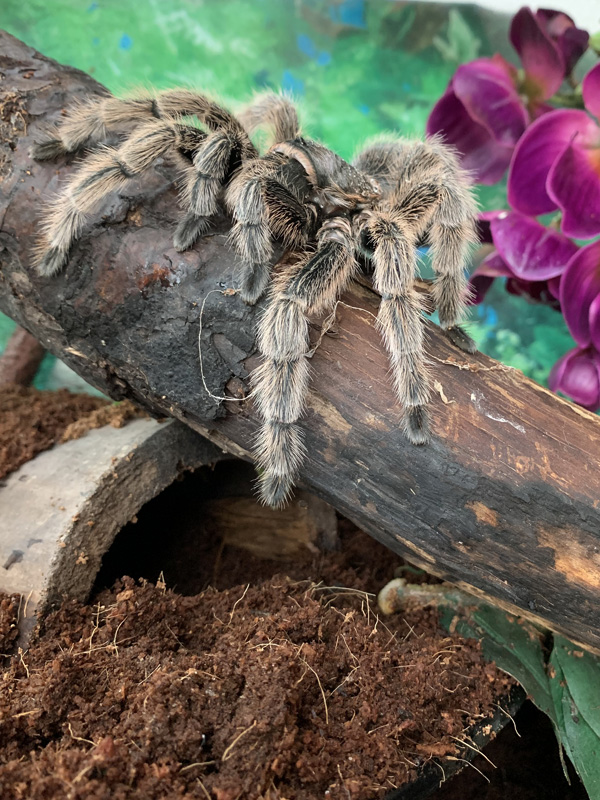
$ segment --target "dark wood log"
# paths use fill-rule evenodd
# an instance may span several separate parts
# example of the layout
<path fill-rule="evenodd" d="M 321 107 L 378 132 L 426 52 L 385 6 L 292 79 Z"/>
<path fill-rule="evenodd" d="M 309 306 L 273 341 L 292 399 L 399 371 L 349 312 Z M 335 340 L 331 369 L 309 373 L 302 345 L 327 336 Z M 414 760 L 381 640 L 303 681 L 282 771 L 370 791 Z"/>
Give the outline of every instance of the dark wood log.
<path fill-rule="evenodd" d="M 0 358 L 0 387 L 10 384 L 16 384 L 28 387 L 33 380 L 46 351 L 36 338 L 21 327 L 17 327 L 11 336 Z"/>
<path fill-rule="evenodd" d="M 371 289 L 356 284 L 338 308 L 337 336 L 325 336 L 312 360 L 312 386 L 304 425 L 310 457 L 302 472 L 302 482 L 395 551 L 428 570 L 536 620 L 600 652 L 600 419 L 482 355 L 467 356 L 455 349 L 432 323 L 427 326 L 435 389 L 432 401 L 434 440 L 428 447 L 413 448 L 400 433 L 400 414 L 388 378 L 388 367 L 374 323 L 378 299 Z M 122 195 L 110 199 L 74 249 L 65 274 L 53 280 L 39 278 L 30 266 L 30 253 L 43 201 L 55 193 L 72 164 L 40 165 L 29 159 L 29 148 L 45 122 L 57 119 L 72 100 L 103 91 L 89 76 L 50 61 L 6 34 L 0 40 L 0 97 L 2 197 L 0 215 L 0 307 L 85 378 L 115 398 L 129 397 L 153 413 L 176 417 L 235 455 L 248 457 L 257 423 L 251 402 L 220 402 L 220 396 L 243 397 L 246 376 L 255 362 L 253 328 L 255 313 L 234 292 L 235 264 L 224 235 L 227 222 L 190 252 L 178 254 L 170 243 L 178 212 L 172 170 L 159 163 Z M 198 360 L 198 337 L 202 315 L 201 346 L 205 388 Z"/>

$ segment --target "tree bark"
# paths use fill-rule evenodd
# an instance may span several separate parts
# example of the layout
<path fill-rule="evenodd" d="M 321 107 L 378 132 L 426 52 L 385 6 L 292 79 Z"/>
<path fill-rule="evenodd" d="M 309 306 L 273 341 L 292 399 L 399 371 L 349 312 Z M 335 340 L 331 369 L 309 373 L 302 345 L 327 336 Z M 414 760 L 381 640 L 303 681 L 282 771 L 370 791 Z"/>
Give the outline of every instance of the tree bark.
<path fill-rule="evenodd" d="M 36 338 L 19 326 L 13 333 L 0 357 L 0 388 L 10 384 L 29 386 L 34 378 L 46 351 Z"/>
<path fill-rule="evenodd" d="M 433 443 L 420 449 L 409 445 L 400 430 L 401 415 L 388 378 L 388 366 L 374 322 L 378 298 L 370 288 L 356 284 L 337 309 L 337 335 L 324 336 L 312 360 L 312 386 L 303 425 L 310 456 L 302 471 L 302 482 L 390 548 L 426 569 L 543 624 L 600 653 L 600 419 L 482 355 L 468 356 L 455 349 L 433 324 L 426 325 L 433 382 Z M 0 307 L 91 383 L 115 398 L 131 398 L 153 414 L 174 416 L 237 456 L 249 457 L 257 422 L 252 403 L 244 398 L 247 376 L 255 363 L 253 325 L 256 314 L 234 292 L 235 260 L 226 242 L 227 219 L 220 220 L 214 233 L 187 253 L 177 253 L 170 244 L 178 213 L 173 170 L 161 162 L 119 196 L 110 198 L 74 248 L 65 273 L 54 279 L 41 279 L 30 266 L 30 255 L 44 200 L 52 196 L 73 166 L 64 162 L 45 166 L 32 161 L 28 150 L 45 122 L 56 120 L 73 100 L 105 91 L 87 75 L 49 60 L 4 33 L 0 39 L 0 177 Z M 201 322 L 202 371 L 197 354 Z M 232 402 L 218 400 L 227 393 Z"/>

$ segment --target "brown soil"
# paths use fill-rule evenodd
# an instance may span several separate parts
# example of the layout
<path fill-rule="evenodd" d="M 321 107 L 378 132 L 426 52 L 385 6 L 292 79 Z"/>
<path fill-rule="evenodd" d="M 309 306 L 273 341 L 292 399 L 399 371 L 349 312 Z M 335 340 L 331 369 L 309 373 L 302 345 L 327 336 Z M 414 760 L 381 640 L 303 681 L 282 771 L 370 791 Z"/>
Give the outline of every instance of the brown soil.
<path fill-rule="evenodd" d="M 20 595 L 12 595 L 0 594 L 0 656 L 11 652 L 18 635 L 17 623 L 19 612 L 19 608 L 22 598 Z"/>
<path fill-rule="evenodd" d="M 74 394 L 63 388 L 53 393 L 20 386 L 12 385 L 0 389 L 0 480 L 39 453 L 52 447 L 55 443 L 81 437 L 87 430 L 107 424 L 120 427 L 130 418 L 141 413 L 129 401 L 113 405 L 103 398 L 80 394 Z"/>
<path fill-rule="evenodd" d="M 0 708 L 0 735 L 5 744 L 0 757 L 0 796 L 38 800 L 118 798 L 250 798 L 352 798 L 356 800 L 379 797 L 415 775 L 417 767 L 433 757 L 456 754 L 456 739 L 480 714 L 489 715 L 495 698 L 506 691 L 511 681 L 482 659 L 478 645 L 441 631 L 434 612 L 426 610 L 382 621 L 377 615 L 360 576 L 348 568 L 344 570 L 345 591 L 277 575 L 257 586 L 241 585 L 222 591 L 210 589 L 194 597 L 182 597 L 158 585 L 137 586 L 130 580 L 99 596 L 97 605 L 68 604 L 46 621 L 44 634 L 23 659 L 15 657 L 6 670 Z"/>

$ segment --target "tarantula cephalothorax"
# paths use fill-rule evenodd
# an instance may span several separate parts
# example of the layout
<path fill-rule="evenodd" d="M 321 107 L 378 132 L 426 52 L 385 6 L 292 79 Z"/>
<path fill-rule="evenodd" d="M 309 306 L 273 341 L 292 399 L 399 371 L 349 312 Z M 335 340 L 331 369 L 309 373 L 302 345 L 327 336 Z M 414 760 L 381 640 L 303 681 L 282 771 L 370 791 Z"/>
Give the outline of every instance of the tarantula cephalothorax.
<path fill-rule="evenodd" d="M 475 345 L 458 325 L 467 300 L 465 262 L 470 244 L 475 242 L 475 207 L 467 175 L 460 169 L 455 153 L 435 137 L 422 142 L 393 138 L 377 140 L 363 150 L 352 166 L 321 145 L 301 137 L 295 111 L 288 99 L 272 94 L 257 100 L 241 118 L 249 130 L 266 121 L 274 129 L 275 140 L 265 159 L 245 165 L 228 188 L 228 199 L 239 199 L 261 169 L 267 173 L 261 196 L 264 209 L 252 235 L 268 241 L 269 230 L 299 243 L 302 223 L 316 227 L 316 250 L 276 277 L 258 328 L 258 343 L 264 362 L 253 375 L 254 399 L 263 420 L 255 453 L 261 472 L 259 481 L 261 498 L 274 507 L 284 504 L 305 454 L 298 421 L 303 411 L 308 383 L 308 316 L 330 309 L 358 269 L 357 253 L 372 261 L 375 287 L 382 297 L 377 321 L 390 357 L 396 394 L 404 409 L 404 428 L 412 444 L 424 444 L 429 438 L 427 407 L 430 393 L 424 349 L 424 333 L 420 299 L 414 288 L 417 243 L 426 234 L 432 247 L 432 265 L 436 275 L 432 289 L 441 324 L 459 347 L 473 352 Z M 257 261 L 252 274 L 262 288 L 266 282 L 266 261 Z"/>
<path fill-rule="evenodd" d="M 412 444 L 423 444 L 430 438 L 427 407 L 430 393 L 426 364 L 421 303 L 414 287 L 417 243 L 426 235 L 431 245 L 435 278 L 432 290 L 441 325 L 460 348 L 473 352 L 474 344 L 459 326 L 467 296 L 464 266 L 470 244 L 475 241 L 475 207 L 466 173 L 460 169 L 455 153 L 434 136 L 424 142 L 382 137 L 361 151 L 352 166 L 326 147 L 302 136 L 295 107 L 287 97 L 272 93 L 259 96 L 238 119 L 199 93 L 177 90 L 124 101 L 109 96 L 79 107 L 33 154 L 41 160 L 99 143 L 111 130 L 132 129 L 119 147 L 102 146 L 90 155 L 51 207 L 43 230 L 38 259 L 40 272 L 50 275 L 61 269 L 87 215 L 102 198 L 150 166 L 157 157 L 174 153 L 186 177 L 182 200 L 187 210 L 175 234 L 175 247 L 183 250 L 207 232 L 221 192 L 234 220 L 229 241 L 241 257 L 240 294 L 246 302 L 255 303 L 268 286 L 275 238 L 302 255 L 299 261 L 275 276 L 258 328 L 258 345 L 264 361 L 252 376 L 254 400 L 263 421 L 254 451 L 260 471 L 259 487 L 262 500 L 275 507 L 285 504 L 305 453 L 298 421 L 303 413 L 308 385 L 308 317 L 331 308 L 358 269 L 358 254 L 372 262 L 375 286 L 382 298 L 377 321 L 390 357 L 396 394 L 404 409 L 404 428 Z M 267 153 L 260 157 L 248 135 L 261 126 L 271 129 L 272 141 Z M 183 120 L 194 115 L 209 131 L 205 132 Z"/>

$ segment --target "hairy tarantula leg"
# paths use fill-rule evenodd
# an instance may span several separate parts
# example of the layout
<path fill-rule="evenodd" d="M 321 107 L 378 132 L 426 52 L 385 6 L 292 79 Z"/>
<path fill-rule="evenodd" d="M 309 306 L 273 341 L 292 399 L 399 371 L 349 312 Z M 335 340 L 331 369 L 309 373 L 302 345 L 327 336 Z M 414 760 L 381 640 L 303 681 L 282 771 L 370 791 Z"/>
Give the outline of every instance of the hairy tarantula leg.
<path fill-rule="evenodd" d="M 255 455 L 260 472 L 259 489 L 261 500 L 272 507 L 282 507 L 287 500 L 305 454 L 300 427 L 296 424 L 303 411 L 308 384 L 308 362 L 306 358 L 309 343 L 307 314 L 320 313 L 331 306 L 352 277 L 356 268 L 351 229 L 347 219 L 335 218 L 325 223 L 318 236 L 318 249 L 311 259 L 302 266 L 293 268 L 278 279 L 258 328 L 258 345 L 265 361 L 253 374 L 254 399 L 263 422 L 255 446 Z"/>
<path fill-rule="evenodd" d="M 297 163 L 282 164 L 276 160 L 273 164 L 264 159 L 258 164 L 253 164 L 252 169 L 254 177 L 241 173 L 233 183 L 227 196 L 227 202 L 233 214 L 235 222 L 230 235 L 230 242 L 242 259 L 240 274 L 240 293 L 245 302 L 253 305 L 264 292 L 269 278 L 273 253 L 271 234 L 279 237 L 286 247 L 295 249 L 302 245 L 314 222 L 314 207 L 303 205 L 298 198 L 308 185 L 305 174 Z"/>
<path fill-rule="evenodd" d="M 42 237 L 37 249 L 35 261 L 41 274 L 50 276 L 60 271 L 67 259 L 70 247 L 79 234 L 86 218 L 106 195 L 121 188 L 127 181 L 149 168 L 158 157 L 178 147 L 180 139 L 179 125 L 165 120 L 161 122 L 152 122 L 137 129 L 132 136 L 117 149 L 105 147 L 93 154 L 71 178 L 63 191 L 50 206 L 50 212 L 42 231 Z M 199 145 L 206 136 L 202 131 L 196 130 L 197 141 Z M 186 133 L 186 145 L 190 143 L 189 131 L 194 130 L 190 128 Z"/>
<path fill-rule="evenodd" d="M 228 111 L 198 92 L 185 89 L 174 89 L 138 97 L 118 98 L 110 95 L 75 105 L 64 120 L 50 132 L 47 140 L 33 144 L 33 157 L 37 160 L 49 160 L 93 145 L 106 139 L 107 132 L 134 125 L 138 125 L 154 120 L 175 119 L 187 116 L 195 116 L 211 130 L 227 129 L 234 132 L 244 140 L 244 149 L 248 156 L 256 155 L 256 151 L 240 122 Z"/>
<path fill-rule="evenodd" d="M 374 281 L 375 288 L 382 296 L 377 321 L 389 355 L 396 394 L 404 409 L 404 424 L 406 435 L 413 444 L 425 444 L 429 439 L 429 425 L 427 409 L 430 393 L 429 381 L 424 350 L 424 328 L 421 301 L 413 286 L 416 264 L 414 233 L 410 224 L 401 214 L 381 211 L 373 214 L 367 225 L 368 234 L 373 245 Z"/>
<path fill-rule="evenodd" d="M 206 234 L 210 226 L 210 218 L 218 212 L 218 199 L 227 178 L 231 171 L 232 158 L 239 154 L 239 148 L 236 141 L 227 132 L 215 132 L 209 134 L 193 158 L 193 168 L 188 171 L 188 180 L 181 200 L 188 210 L 176 229 L 174 237 L 174 246 L 180 252 L 192 246 L 196 240 Z"/>
<path fill-rule="evenodd" d="M 228 197 L 228 205 L 232 208 L 233 216 L 235 221 L 229 236 L 229 242 L 242 259 L 242 265 L 240 271 L 240 295 L 247 304 L 255 304 L 264 292 L 268 282 L 273 254 L 268 209 L 262 192 L 262 179 L 253 178 L 244 183 L 238 182 Z"/>
<path fill-rule="evenodd" d="M 440 201 L 432 216 L 429 234 L 432 257 L 432 267 L 436 275 L 433 286 L 433 296 L 442 328 L 448 331 L 449 338 L 459 347 L 469 352 L 475 352 L 475 342 L 458 326 L 464 315 L 469 296 L 467 285 L 466 269 L 469 252 L 478 239 L 475 224 L 477 209 L 471 188 L 469 176 L 460 166 L 456 152 L 435 136 L 425 141 L 425 147 L 443 167 L 443 178 L 440 182 Z M 454 334 L 449 333 L 451 329 L 455 329 Z"/>
<path fill-rule="evenodd" d="M 273 92 L 266 92 L 255 97 L 250 105 L 243 110 L 239 116 L 240 120 L 246 129 L 251 133 L 262 127 L 267 129 L 270 134 L 270 145 L 291 141 L 301 135 L 301 127 L 299 122 L 297 110 L 293 102 L 286 95 Z"/>

